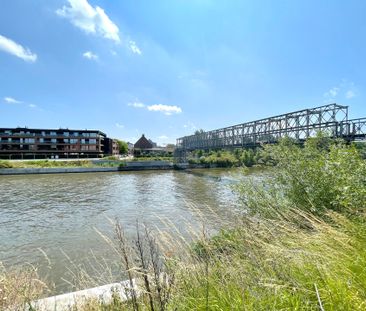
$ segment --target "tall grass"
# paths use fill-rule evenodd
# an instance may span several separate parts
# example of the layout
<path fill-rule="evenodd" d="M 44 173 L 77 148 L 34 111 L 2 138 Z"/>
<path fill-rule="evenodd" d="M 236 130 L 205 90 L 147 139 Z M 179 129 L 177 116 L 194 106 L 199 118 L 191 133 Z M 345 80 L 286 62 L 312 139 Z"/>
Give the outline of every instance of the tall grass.
<path fill-rule="evenodd" d="M 29 265 L 14 269 L 6 269 L 0 264 L 0 310 L 16 311 L 20 310 L 24 310 L 25 307 L 30 306 L 31 302 L 42 294 L 48 293 L 48 287 L 39 277 L 36 268 Z"/>
<path fill-rule="evenodd" d="M 120 259 L 121 270 L 126 271 L 126 279 L 137 280 L 139 291 L 129 293 L 130 301 L 124 302 L 117 298 L 107 305 L 92 301 L 77 309 L 82 311 L 103 310 L 366 310 L 366 221 L 365 214 L 366 190 L 366 165 L 358 150 L 341 142 L 318 137 L 307 142 L 303 148 L 286 139 L 276 146 L 266 146 L 263 151 L 268 159 L 277 165 L 266 179 L 255 179 L 241 182 L 235 189 L 239 194 L 243 209 L 234 222 L 219 231 L 215 236 L 209 236 L 204 228 L 200 234 L 191 234 L 195 243 L 189 243 L 183 236 L 162 238 L 142 226 L 137 226 L 135 240 L 127 239 L 121 226 L 116 223 L 115 240 L 108 239 Z"/>

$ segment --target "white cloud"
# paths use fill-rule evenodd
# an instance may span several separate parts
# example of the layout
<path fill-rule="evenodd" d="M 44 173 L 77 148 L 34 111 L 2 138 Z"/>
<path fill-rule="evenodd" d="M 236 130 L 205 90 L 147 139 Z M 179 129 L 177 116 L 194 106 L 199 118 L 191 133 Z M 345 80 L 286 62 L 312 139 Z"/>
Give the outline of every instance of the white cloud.
<path fill-rule="evenodd" d="M 137 101 L 136 102 L 132 102 L 127 104 L 129 106 L 136 108 L 144 108 L 148 110 L 149 111 L 154 111 L 161 112 L 167 115 L 171 115 L 174 113 L 176 113 L 177 114 L 182 112 L 182 109 L 180 107 L 176 106 L 162 105 L 163 104 L 150 105 L 148 106 L 141 102 Z"/>
<path fill-rule="evenodd" d="M 20 104 L 24 102 L 15 99 L 11 97 L 4 97 L 4 101 L 7 103 L 12 104 Z"/>
<path fill-rule="evenodd" d="M 323 94 L 324 99 L 324 103 L 334 103 L 339 96 L 344 96 L 344 98 L 349 99 L 354 98 L 357 94 L 357 89 L 354 83 L 354 82 L 343 79 L 339 84 L 339 85 L 333 87 Z"/>
<path fill-rule="evenodd" d="M 160 140 L 167 140 L 169 137 L 165 135 L 162 135 L 157 138 Z"/>
<path fill-rule="evenodd" d="M 334 102 L 336 97 L 337 97 L 339 91 L 339 87 L 334 87 L 332 88 L 323 94 L 324 100 L 324 101 L 328 103 L 330 102 Z"/>
<path fill-rule="evenodd" d="M 96 60 L 98 59 L 98 55 L 97 55 L 90 51 L 87 51 L 83 53 L 83 57 L 88 59 L 91 60 Z"/>
<path fill-rule="evenodd" d="M 119 123 L 114 124 L 116 125 L 116 127 L 120 128 L 124 128 L 124 125 L 123 125 Z"/>
<path fill-rule="evenodd" d="M 182 112 L 182 110 L 180 107 L 176 106 L 172 106 L 166 105 L 159 104 L 155 105 L 147 106 L 147 109 L 150 111 L 155 111 L 162 112 L 167 115 L 172 115 L 170 114 L 176 113 L 177 114 Z"/>
<path fill-rule="evenodd" d="M 348 90 L 345 95 L 346 98 L 349 99 L 350 99 L 356 96 L 355 92 L 352 90 Z"/>
<path fill-rule="evenodd" d="M 129 43 L 129 47 L 133 53 L 140 55 L 142 54 L 142 52 L 138 46 L 137 45 L 135 41 L 130 40 Z"/>
<path fill-rule="evenodd" d="M 130 102 L 132 103 L 128 103 L 128 107 L 129 106 L 136 108 L 145 108 L 145 104 L 144 104 L 140 102 Z"/>
<path fill-rule="evenodd" d="M 8 53 L 18 57 L 28 62 L 35 62 L 37 59 L 37 55 L 33 53 L 27 48 L 25 48 L 12 40 L 0 35 L 0 50 L 2 50 Z"/>
<path fill-rule="evenodd" d="M 43 111 L 42 109 L 37 106 L 38 105 L 33 104 L 18 100 L 12 97 L 4 97 L 3 101 L 9 104 L 21 104 L 20 108 L 21 107 L 25 107 L 26 106 L 33 109 L 37 109 L 41 111 Z"/>
<path fill-rule="evenodd" d="M 96 35 L 113 41 L 120 44 L 119 30 L 118 26 L 114 23 L 111 20 L 102 8 L 98 6 L 94 7 L 89 4 L 87 0 L 68 0 L 70 6 L 64 6 L 60 9 L 56 10 L 56 14 L 61 17 L 68 19 L 75 26 L 81 29 L 87 33 Z"/>
<path fill-rule="evenodd" d="M 188 121 L 188 123 L 183 125 L 184 128 L 191 130 L 196 130 L 197 128 L 192 122 Z"/>

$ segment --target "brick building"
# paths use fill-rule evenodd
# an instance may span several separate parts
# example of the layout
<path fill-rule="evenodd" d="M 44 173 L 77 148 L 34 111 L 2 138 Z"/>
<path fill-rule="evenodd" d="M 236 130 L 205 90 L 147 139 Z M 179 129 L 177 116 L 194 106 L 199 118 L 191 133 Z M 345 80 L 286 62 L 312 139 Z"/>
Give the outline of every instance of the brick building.
<path fill-rule="evenodd" d="M 119 145 L 117 140 L 115 139 L 110 138 L 106 137 L 104 141 L 104 148 L 105 154 L 111 155 L 113 156 L 117 156 L 120 154 L 119 149 Z"/>

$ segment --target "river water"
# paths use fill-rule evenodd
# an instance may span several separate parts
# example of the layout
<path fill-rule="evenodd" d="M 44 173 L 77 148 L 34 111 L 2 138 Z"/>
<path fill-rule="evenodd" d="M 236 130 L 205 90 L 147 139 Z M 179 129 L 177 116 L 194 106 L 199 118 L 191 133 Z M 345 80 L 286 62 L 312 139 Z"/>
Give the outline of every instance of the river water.
<path fill-rule="evenodd" d="M 239 208 L 237 198 L 230 187 L 242 175 L 240 170 L 209 169 L 208 170 L 174 171 L 148 171 L 138 172 L 71 174 L 10 176 L 0 176 L 0 262 L 6 267 L 23 265 L 28 263 L 38 267 L 40 275 L 53 284 L 55 293 L 71 290 L 72 268 L 76 269 L 91 261 L 103 258 L 103 262 L 107 262 L 111 257 L 111 249 L 100 233 L 107 236 L 113 236 L 113 223 L 117 218 L 129 235 L 136 231 L 136 220 L 160 231 L 183 232 L 187 226 L 195 227 L 204 226 L 211 229 L 218 229 L 222 223 L 229 221 L 233 211 Z"/>

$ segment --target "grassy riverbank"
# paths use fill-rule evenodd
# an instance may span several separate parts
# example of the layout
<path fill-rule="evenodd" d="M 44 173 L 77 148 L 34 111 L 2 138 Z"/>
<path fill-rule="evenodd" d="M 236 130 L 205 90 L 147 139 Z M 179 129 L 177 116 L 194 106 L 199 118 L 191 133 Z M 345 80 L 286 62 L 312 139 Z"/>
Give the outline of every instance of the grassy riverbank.
<path fill-rule="evenodd" d="M 65 161 L 59 160 L 30 160 L 26 161 L 16 160 L 15 161 L 9 160 L 0 160 L 0 169 L 9 168 L 82 168 L 105 167 L 124 167 L 126 162 L 141 162 L 160 161 L 173 162 L 173 157 L 144 157 L 132 158 L 120 160 L 116 157 L 107 157 L 100 160 L 101 161 L 95 160 L 92 161 L 88 160 L 69 160 Z"/>
<path fill-rule="evenodd" d="M 284 141 L 278 146 L 267 146 L 265 151 L 276 165 L 272 179 L 263 181 L 255 180 L 240 184 L 236 189 L 240 194 L 243 205 L 249 207 L 249 215 L 237 220 L 234 228 L 223 230 L 215 237 L 199 241 L 194 248 L 191 263 L 182 266 L 177 278 L 177 289 L 171 306 L 178 306 L 178 310 L 244 310 L 318 310 L 322 308 L 326 310 L 361 310 L 365 308 L 366 300 L 366 232 L 365 223 L 366 181 L 366 163 L 355 148 L 325 139 L 315 139 L 307 142 L 304 148 L 297 147 L 289 141 Z"/>
<path fill-rule="evenodd" d="M 147 157 L 143 156 L 138 156 L 140 157 L 135 157 L 128 160 L 129 161 L 162 161 L 173 162 L 174 160 L 175 159 L 171 156 L 151 156 Z"/>
<path fill-rule="evenodd" d="M 138 293 L 129 293 L 132 298 L 127 304 L 116 299 L 112 304 L 102 305 L 95 301 L 75 310 L 243 310 L 329 310 L 364 310 L 366 305 L 366 220 L 365 213 L 366 191 L 366 164 L 358 150 L 352 146 L 320 137 L 308 141 L 304 147 L 295 146 L 289 139 L 276 146 L 266 146 L 262 152 L 275 166 L 271 171 L 271 177 L 264 179 L 250 179 L 235 186 L 235 190 L 239 193 L 242 209 L 236 220 L 213 237 L 209 237 L 205 229 L 193 237 L 194 243 L 187 242 L 183 237 L 174 239 L 166 236 L 156 236 L 148 230 L 139 229 L 135 241 L 128 241 L 123 234 L 123 229 L 117 224 L 115 240 L 108 240 L 119 254 L 123 268 L 128 271 L 128 278 L 137 278 L 142 290 Z M 10 285 L 17 277 L 6 272 L 0 279 L 0 307 L 9 303 L 1 297 L 12 294 Z M 13 287 L 13 292 L 20 301 L 35 298 L 35 290 L 41 287 L 30 286 L 25 282 L 24 286 Z"/>
<path fill-rule="evenodd" d="M 21 160 L 14 161 L 4 160 L 0 160 L 0 169 L 5 168 L 75 168 L 108 167 L 112 167 L 124 165 L 125 161 L 114 160 L 100 161 L 98 164 L 98 161 L 82 160 L 70 160 L 66 161 L 58 160 L 57 161 L 53 160 L 41 160 L 19 161 Z"/>

